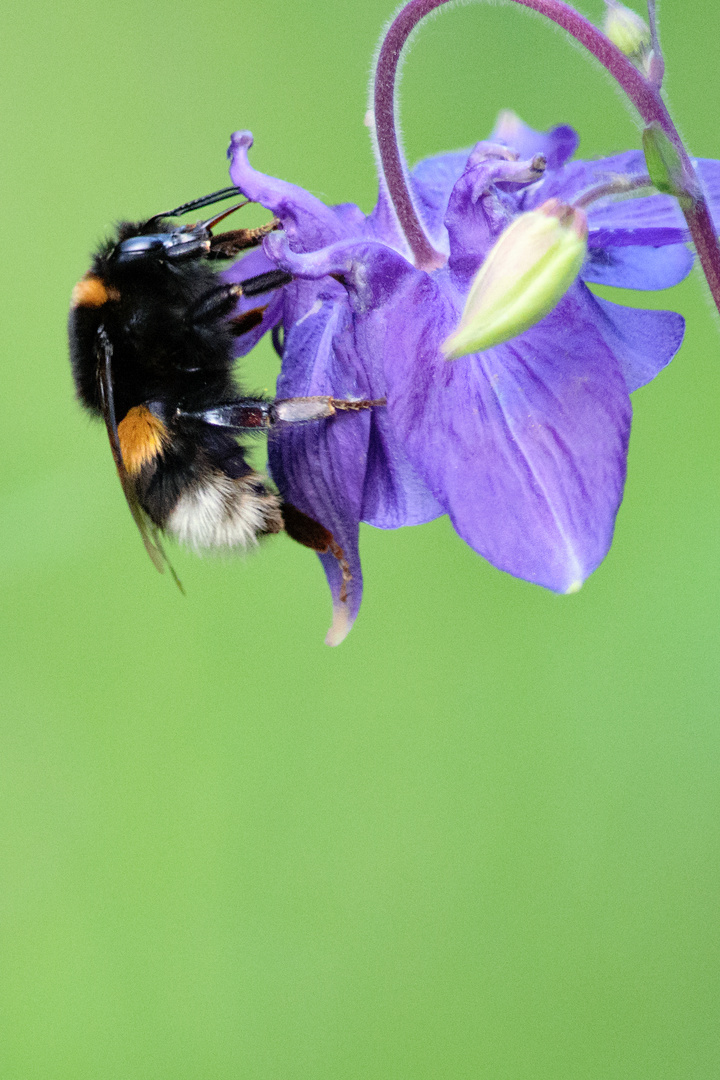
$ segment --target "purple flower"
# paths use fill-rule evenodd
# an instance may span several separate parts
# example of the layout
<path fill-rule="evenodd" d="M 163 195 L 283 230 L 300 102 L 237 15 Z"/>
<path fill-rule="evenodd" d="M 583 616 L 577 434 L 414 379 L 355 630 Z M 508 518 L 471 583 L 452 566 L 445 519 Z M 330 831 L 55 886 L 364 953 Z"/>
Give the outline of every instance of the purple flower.
<path fill-rule="evenodd" d="M 386 398 L 388 405 L 305 425 L 289 425 L 270 440 L 270 469 L 283 498 L 330 530 L 345 554 L 351 581 L 332 554 L 320 554 L 332 593 L 335 616 L 327 642 L 342 641 L 357 614 L 363 589 L 357 538 L 360 520 L 382 528 L 422 523 L 446 512 L 465 542 L 502 570 L 560 592 L 575 592 L 608 552 L 623 489 L 631 414 L 629 392 L 647 383 L 670 361 L 682 342 L 684 319 L 672 312 L 628 309 L 592 295 L 585 281 L 637 289 L 661 289 L 680 282 L 692 267 L 685 222 L 673 198 L 658 194 L 618 199 L 612 191 L 647 173 L 642 153 L 633 151 L 597 161 L 571 161 L 578 139 L 568 126 L 537 134 L 506 112 L 489 139 L 467 150 L 420 161 L 411 174 L 411 191 L 426 234 L 447 262 L 430 272 L 416 268 L 381 183 L 378 205 L 367 218 L 354 204 L 329 207 L 297 186 L 260 174 L 249 165 L 250 133 L 235 134 L 230 149 L 232 181 L 250 198 L 274 213 L 284 226 L 227 273 L 234 281 L 277 265 L 296 279 L 271 301 L 262 324 L 247 338 L 248 349 L 269 326 L 282 322 L 285 343 L 277 397 L 328 395 L 338 398 Z M 550 314 L 511 341 L 449 363 L 440 348 L 457 326 L 472 280 L 497 237 L 517 215 L 552 199 L 584 202 L 589 226 L 589 254 L 580 276 Z M 698 162 L 712 208 L 720 207 L 720 163 Z"/>

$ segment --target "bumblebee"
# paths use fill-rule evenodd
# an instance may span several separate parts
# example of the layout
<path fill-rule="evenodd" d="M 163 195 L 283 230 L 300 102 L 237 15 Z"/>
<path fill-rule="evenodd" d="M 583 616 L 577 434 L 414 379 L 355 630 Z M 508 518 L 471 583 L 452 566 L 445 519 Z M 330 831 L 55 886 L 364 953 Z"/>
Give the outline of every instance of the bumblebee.
<path fill-rule="evenodd" d="M 161 572 L 166 566 L 181 588 L 163 547 L 161 533 L 197 549 L 249 548 L 260 538 L 281 531 L 318 552 L 332 551 L 347 577 L 347 563 L 329 531 L 280 499 L 266 478 L 253 469 L 237 436 L 287 423 L 309 423 L 327 419 L 339 409 L 363 409 L 384 403 L 323 398 L 298 398 L 275 401 L 241 395 L 234 376 L 235 340 L 262 322 L 263 296 L 291 282 L 291 275 L 277 269 L 230 285 L 219 280 L 212 265 L 255 246 L 280 223 L 274 219 L 263 227 L 213 233 L 215 227 L 249 200 L 193 225 L 177 225 L 171 220 L 240 194 L 236 188 L 226 188 L 139 223 L 121 222 L 115 236 L 96 251 L 89 272 L 74 287 L 69 322 L 71 364 L 78 398 L 87 411 L 104 420 L 123 491 L 150 558 Z M 240 297 L 259 298 L 259 305 L 238 316 L 232 315 Z"/>

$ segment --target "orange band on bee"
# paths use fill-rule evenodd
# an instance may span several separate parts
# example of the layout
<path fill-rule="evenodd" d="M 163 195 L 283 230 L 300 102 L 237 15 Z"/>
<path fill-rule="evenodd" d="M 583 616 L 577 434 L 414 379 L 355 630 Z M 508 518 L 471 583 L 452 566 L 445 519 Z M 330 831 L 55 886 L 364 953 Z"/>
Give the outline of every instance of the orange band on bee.
<path fill-rule="evenodd" d="M 94 308 L 103 306 L 109 300 L 117 300 L 121 297 L 116 288 L 106 286 L 102 279 L 94 275 L 88 275 L 77 283 L 73 289 L 71 302 L 73 307 L 87 307 Z"/>
<path fill-rule="evenodd" d="M 118 434 L 123 461 L 129 475 L 137 475 L 145 465 L 151 462 L 161 453 L 168 438 L 167 429 L 160 419 L 144 406 L 132 407 L 118 426 Z"/>

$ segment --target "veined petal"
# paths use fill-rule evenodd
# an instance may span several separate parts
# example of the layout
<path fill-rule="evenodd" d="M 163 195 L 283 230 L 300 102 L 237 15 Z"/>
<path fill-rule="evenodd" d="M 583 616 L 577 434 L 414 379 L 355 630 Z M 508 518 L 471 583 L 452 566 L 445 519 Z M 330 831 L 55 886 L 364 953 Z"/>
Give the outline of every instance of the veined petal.
<path fill-rule="evenodd" d="M 507 344 L 447 365 L 440 357 L 438 344 L 454 316 L 451 298 L 438 290 L 432 300 L 425 284 L 422 304 L 433 313 L 410 325 L 399 316 L 388 322 L 388 336 L 399 339 L 393 362 L 387 364 L 388 410 L 412 461 L 438 499 L 446 504 L 456 530 L 472 547 L 503 570 L 563 593 L 576 590 L 609 549 L 625 476 L 625 460 L 631 412 L 626 386 L 613 354 L 593 326 L 572 290 L 541 323 Z"/>
<path fill-rule="evenodd" d="M 598 297 L 588 292 L 587 297 L 592 309 L 591 316 L 603 338 L 617 359 L 630 393 L 648 383 L 670 362 L 682 344 L 685 322 L 682 316 L 674 312 L 636 309 L 625 307 Z"/>
<path fill-rule="evenodd" d="M 606 183 L 617 177 L 631 177 L 647 175 L 647 168 L 642 150 L 632 150 L 608 157 L 590 160 L 580 160 L 569 162 L 562 168 L 557 170 L 547 169 L 544 177 L 540 183 L 528 192 L 523 207 L 527 210 L 551 197 L 570 202 L 593 188 Z M 625 197 L 621 201 L 626 206 L 629 200 Z M 617 200 L 611 205 L 620 205 Z"/>
<path fill-rule="evenodd" d="M 358 548 L 358 534 L 366 472 L 370 421 L 369 412 L 336 415 L 328 420 L 305 424 L 280 425 L 269 440 L 269 462 L 271 474 L 283 498 L 331 532 L 339 551 L 319 555 L 333 598 L 333 622 L 328 635 L 328 644 L 339 644 L 351 629 L 362 599 L 362 578 Z M 358 377 L 346 355 L 349 330 L 348 308 L 326 300 L 290 329 L 284 345 L 294 363 L 284 368 L 278 386 L 278 397 L 326 395 L 355 397 Z"/>
<path fill-rule="evenodd" d="M 637 246 L 591 248 L 580 274 L 583 280 L 615 287 L 648 290 L 660 290 L 676 285 L 686 277 L 693 265 L 693 254 L 685 244 L 661 247 Z"/>
<path fill-rule="evenodd" d="M 444 507 L 437 501 L 410 462 L 389 419 L 385 408 L 373 409 L 368 447 L 368 457 L 361 516 L 362 520 L 378 528 L 389 529 L 426 523 L 445 513 Z"/>
<path fill-rule="evenodd" d="M 330 299 L 347 310 L 342 319 L 350 319 L 351 314 L 369 314 L 370 320 L 352 318 L 352 339 L 347 338 L 343 366 L 332 375 L 332 390 L 302 389 L 307 383 L 303 365 L 310 362 L 309 355 L 319 353 L 319 346 L 309 335 L 286 342 L 286 358 L 278 391 L 283 396 L 330 393 L 337 397 L 381 399 L 385 396 L 384 370 L 381 353 L 376 346 L 376 332 L 372 312 L 377 311 L 382 322 L 382 305 L 389 294 L 416 273 L 400 254 L 380 244 L 369 241 L 334 244 L 320 252 L 299 254 L 291 251 L 287 239 L 276 233 L 269 244 L 277 264 L 298 276 L 295 285 L 287 288 L 292 306 L 292 290 L 315 287 L 327 297 L 328 284 L 335 292 Z M 383 407 L 376 407 L 372 412 L 345 416 L 344 421 L 348 428 L 360 416 L 371 416 L 367 447 L 367 464 L 360 519 L 381 528 L 392 528 L 429 521 L 444 512 L 409 461 Z M 301 305 L 306 312 L 294 325 L 298 329 L 320 310 L 319 298 L 310 306 L 311 291 Z M 328 275 L 341 275 L 346 284 L 344 288 Z M 327 359 L 313 362 L 327 364 Z"/>
<path fill-rule="evenodd" d="M 598 201 L 587 209 L 589 231 L 588 242 L 591 248 L 604 248 L 626 246 L 649 246 L 656 247 L 683 243 L 690 238 L 685 220 L 676 200 L 668 195 L 657 194 L 641 197 Z"/>
<path fill-rule="evenodd" d="M 587 206 L 589 229 L 589 247 L 594 248 L 629 246 L 650 246 L 655 247 L 684 243 L 689 237 L 687 225 L 676 199 L 664 194 L 643 194 L 639 192 L 629 196 L 607 196 Z M 576 161 L 555 172 L 548 170 L 543 181 L 525 194 L 521 201 L 522 209 L 530 209 L 551 196 L 570 203 L 587 191 L 619 176 L 636 177 L 648 174 L 643 152 L 635 150 L 593 161 Z M 720 162 L 708 159 L 694 159 L 693 163 L 699 174 L 715 224 L 720 230 Z"/>
<path fill-rule="evenodd" d="M 609 196 L 592 203 L 587 207 L 590 247 L 606 247 L 630 245 L 644 245 L 657 246 L 680 243 L 687 239 L 687 226 L 675 199 L 665 195 L 638 193 L 628 196 Z M 648 174 L 643 152 L 634 150 L 610 157 L 591 161 L 574 161 L 556 172 L 548 171 L 543 181 L 527 193 L 522 207 L 527 210 L 552 196 L 570 203 L 594 188 L 610 182 L 617 177 L 639 177 Z"/>

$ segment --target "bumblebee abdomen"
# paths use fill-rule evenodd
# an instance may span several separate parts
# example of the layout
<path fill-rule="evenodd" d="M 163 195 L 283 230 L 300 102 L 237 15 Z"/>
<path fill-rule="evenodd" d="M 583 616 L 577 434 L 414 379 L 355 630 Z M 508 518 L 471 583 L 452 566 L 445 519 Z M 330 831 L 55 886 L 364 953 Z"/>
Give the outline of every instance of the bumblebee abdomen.
<path fill-rule="evenodd" d="M 252 472 L 236 480 L 219 471 L 210 471 L 182 492 L 163 526 L 165 532 L 173 536 L 180 542 L 198 551 L 240 548 L 246 549 L 255 545 L 261 536 L 281 531 L 283 525 L 279 496 L 267 489 L 258 473 Z"/>
<path fill-rule="evenodd" d="M 134 460 L 140 465 L 135 475 L 139 500 L 144 510 L 159 528 L 185 545 L 199 551 L 252 547 L 260 536 L 279 531 L 282 527 L 279 497 L 247 462 L 245 449 L 232 437 L 205 424 L 186 420 L 172 421 L 166 429 L 167 436 L 154 425 L 150 431 L 146 417 L 137 408 L 133 413 L 131 430 L 135 439 Z M 157 455 L 140 464 L 141 447 L 147 453 L 158 446 Z"/>
<path fill-rule="evenodd" d="M 134 478 L 147 466 L 153 464 L 162 453 L 169 440 L 169 433 L 161 419 L 144 406 L 137 406 L 130 409 L 118 426 L 118 437 L 124 465 L 129 475 Z"/>

